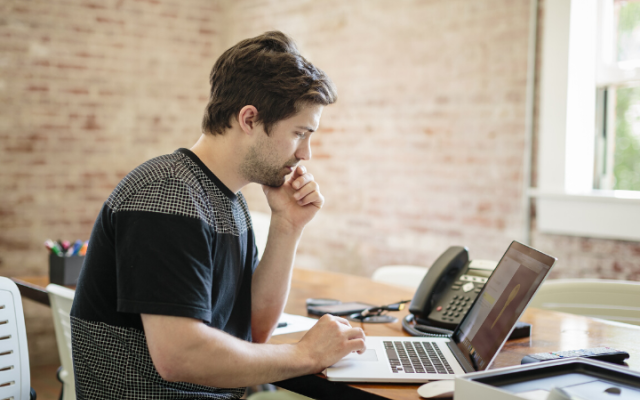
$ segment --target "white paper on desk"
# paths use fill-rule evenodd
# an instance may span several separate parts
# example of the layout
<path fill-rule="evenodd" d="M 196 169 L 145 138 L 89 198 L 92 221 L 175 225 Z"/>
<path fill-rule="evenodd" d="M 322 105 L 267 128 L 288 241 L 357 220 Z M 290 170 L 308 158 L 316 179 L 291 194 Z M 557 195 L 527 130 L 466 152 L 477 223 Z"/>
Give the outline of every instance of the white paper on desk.
<path fill-rule="evenodd" d="M 306 331 L 313 327 L 317 321 L 317 319 L 310 318 L 302 316 L 283 313 L 280 318 L 278 322 L 286 322 L 287 326 L 275 329 L 273 336 L 277 335 L 286 334 L 303 331 Z"/>

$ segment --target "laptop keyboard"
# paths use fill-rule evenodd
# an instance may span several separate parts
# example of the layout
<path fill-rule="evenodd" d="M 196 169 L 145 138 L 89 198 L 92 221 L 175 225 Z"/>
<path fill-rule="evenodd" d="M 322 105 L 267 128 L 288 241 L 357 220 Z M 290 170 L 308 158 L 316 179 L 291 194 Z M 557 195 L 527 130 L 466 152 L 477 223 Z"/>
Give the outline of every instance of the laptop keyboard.
<path fill-rule="evenodd" d="M 383 343 L 388 357 L 391 368 L 394 373 L 426 373 L 453 374 L 453 370 L 438 347 L 427 341 L 422 342 L 416 341 L 384 341 Z"/>

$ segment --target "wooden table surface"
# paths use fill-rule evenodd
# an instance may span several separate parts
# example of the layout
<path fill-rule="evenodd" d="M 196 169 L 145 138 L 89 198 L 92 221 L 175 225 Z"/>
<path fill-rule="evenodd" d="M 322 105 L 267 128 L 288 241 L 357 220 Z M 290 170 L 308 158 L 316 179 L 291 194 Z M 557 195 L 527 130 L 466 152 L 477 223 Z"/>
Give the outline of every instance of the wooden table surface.
<path fill-rule="evenodd" d="M 632 369 L 640 371 L 640 326 L 622 324 L 568 314 L 530 308 L 525 311 L 521 320 L 532 324 L 532 337 L 507 342 L 490 369 L 508 366 L 519 365 L 522 357 L 528 354 L 549 351 L 558 351 L 607 346 L 628 351 L 631 355 L 626 364 Z M 290 294 L 285 311 L 291 314 L 306 315 L 306 299 L 312 297 L 339 299 L 344 302 L 355 301 L 381 305 L 411 299 L 414 291 L 374 282 L 367 278 L 330 272 L 295 269 Z M 387 399 L 416 400 L 420 399 L 417 393 L 418 384 L 378 384 L 362 383 L 348 384 L 328 381 L 320 375 L 310 375 L 278 382 L 277 385 L 315 398 L 334 399 Z M 46 297 L 45 287 L 48 283 L 48 277 L 17 277 L 12 279 L 18 284 L 23 296 L 43 303 L 42 294 Z M 400 320 L 407 314 L 407 310 L 391 314 L 398 317 L 398 322 L 389 324 L 352 324 L 361 326 L 368 336 L 409 336 L 403 331 Z M 274 336 L 270 343 L 295 343 L 303 336 L 303 332 Z"/>

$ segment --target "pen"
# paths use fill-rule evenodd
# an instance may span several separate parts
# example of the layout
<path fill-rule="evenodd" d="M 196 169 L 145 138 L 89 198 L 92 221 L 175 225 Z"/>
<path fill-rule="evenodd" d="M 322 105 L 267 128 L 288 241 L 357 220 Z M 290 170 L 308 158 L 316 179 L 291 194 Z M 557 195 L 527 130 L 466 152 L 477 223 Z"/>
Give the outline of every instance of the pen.
<path fill-rule="evenodd" d="M 277 328 L 287 327 L 286 326 L 288 325 L 287 322 L 279 322 L 277 326 Z"/>
<path fill-rule="evenodd" d="M 88 246 L 89 241 L 85 241 L 82 245 L 79 251 L 79 255 L 84 256 L 86 253 Z"/>
<path fill-rule="evenodd" d="M 70 246 L 70 242 L 66 240 L 58 240 L 58 243 L 60 247 L 63 252 L 66 252 Z"/>
<path fill-rule="evenodd" d="M 83 245 L 83 242 L 80 240 L 76 240 L 73 245 L 67 253 L 68 256 L 74 255 L 78 255 L 80 250 Z"/>
<path fill-rule="evenodd" d="M 62 256 L 63 255 L 61 250 L 58 245 L 58 244 L 49 239 L 45 241 L 45 247 L 51 251 L 54 254 L 58 256 Z"/>

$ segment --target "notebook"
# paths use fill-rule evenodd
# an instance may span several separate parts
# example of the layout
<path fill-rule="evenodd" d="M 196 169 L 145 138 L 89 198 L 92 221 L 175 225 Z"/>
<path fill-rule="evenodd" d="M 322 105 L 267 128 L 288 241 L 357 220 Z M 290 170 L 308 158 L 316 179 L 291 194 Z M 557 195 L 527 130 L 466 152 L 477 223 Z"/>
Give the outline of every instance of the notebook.
<path fill-rule="evenodd" d="M 367 349 L 363 355 L 352 353 L 324 371 L 329 381 L 358 382 L 418 383 L 427 381 L 453 379 L 457 375 L 484 370 L 492 363 L 535 293 L 557 259 L 513 240 L 467 314 L 449 338 L 407 337 L 383 337 L 367 336 L 366 341 Z"/>

